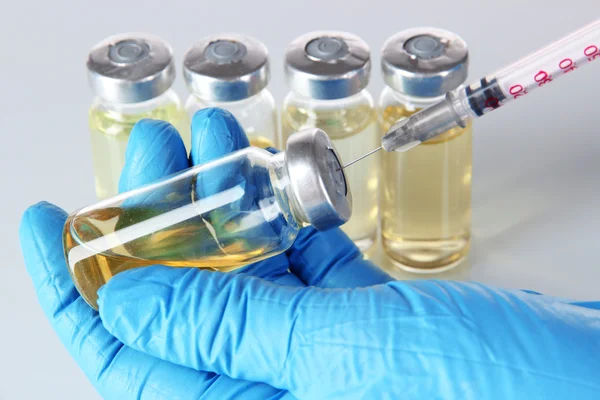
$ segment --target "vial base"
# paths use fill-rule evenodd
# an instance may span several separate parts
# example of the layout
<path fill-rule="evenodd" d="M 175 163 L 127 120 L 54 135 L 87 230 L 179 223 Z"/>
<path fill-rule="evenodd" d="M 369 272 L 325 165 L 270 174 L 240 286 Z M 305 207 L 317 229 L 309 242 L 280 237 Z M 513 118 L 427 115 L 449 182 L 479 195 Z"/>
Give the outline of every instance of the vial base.
<path fill-rule="evenodd" d="M 470 236 L 450 238 L 445 240 L 410 240 L 406 238 L 402 238 L 388 237 L 384 236 L 382 240 L 384 252 L 393 264 L 402 269 L 414 273 L 439 273 L 456 267 L 468 255 L 470 244 Z"/>
<path fill-rule="evenodd" d="M 120 175 L 125 163 L 125 154 L 130 133 L 135 123 L 144 118 L 150 118 L 168 121 L 176 127 L 181 135 L 188 149 L 190 142 L 189 127 L 187 127 L 187 117 L 179 105 L 174 103 L 161 106 L 143 113 L 127 114 L 92 107 L 89 112 L 89 118 L 96 194 L 99 199 L 104 199 L 117 194 Z"/>
<path fill-rule="evenodd" d="M 282 131 L 284 143 L 291 134 L 299 130 L 310 127 L 316 127 L 322 129 L 327 133 L 341 157 L 343 163 L 357 158 L 364 154 L 366 149 L 372 149 L 379 146 L 381 135 L 376 113 L 371 107 L 363 105 L 346 109 L 338 108 L 319 110 L 309 109 L 293 106 L 287 107 L 282 118 Z M 377 153 L 356 164 L 345 170 L 347 182 L 352 192 L 352 217 L 341 228 L 354 242 L 361 251 L 366 251 L 373 246 L 377 239 L 379 210 L 378 203 L 378 185 L 381 159 Z"/>
<path fill-rule="evenodd" d="M 439 272 L 456 266 L 468 253 L 470 240 L 471 210 L 472 132 L 470 124 L 466 129 L 453 129 L 404 153 L 384 153 L 383 159 L 382 240 L 385 253 L 399 267 L 412 272 Z M 406 110 L 402 107 L 393 106 L 384 111 L 385 125 L 389 125 L 402 117 Z"/>

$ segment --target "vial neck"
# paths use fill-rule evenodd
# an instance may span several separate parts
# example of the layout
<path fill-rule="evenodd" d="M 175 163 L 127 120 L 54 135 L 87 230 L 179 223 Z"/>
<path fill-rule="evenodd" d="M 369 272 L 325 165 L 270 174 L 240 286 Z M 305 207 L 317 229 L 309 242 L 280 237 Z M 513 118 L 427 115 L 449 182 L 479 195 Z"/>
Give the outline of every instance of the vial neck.
<path fill-rule="evenodd" d="M 271 158 L 270 172 L 271 185 L 275 193 L 275 196 L 284 215 L 287 220 L 299 228 L 310 226 L 308 218 L 303 210 L 297 197 L 292 188 L 291 181 L 285 161 L 285 152 L 279 152 Z"/>
<path fill-rule="evenodd" d="M 444 99 L 445 95 L 443 95 L 432 97 L 425 97 L 413 96 L 400 92 L 388 87 L 394 100 L 401 104 L 407 108 L 416 110 L 426 108 Z"/>

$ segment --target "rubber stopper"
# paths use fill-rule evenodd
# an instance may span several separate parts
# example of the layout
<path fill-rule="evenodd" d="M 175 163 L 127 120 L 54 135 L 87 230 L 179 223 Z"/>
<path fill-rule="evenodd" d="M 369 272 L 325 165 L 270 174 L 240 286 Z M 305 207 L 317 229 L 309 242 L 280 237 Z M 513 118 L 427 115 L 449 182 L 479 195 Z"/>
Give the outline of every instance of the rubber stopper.
<path fill-rule="evenodd" d="M 348 54 L 348 46 L 344 40 L 333 37 L 320 37 L 309 42 L 306 47 L 306 52 L 309 56 L 322 61 L 333 61 L 342 58 Z"/>
<path fill-rule="evenodd" d="M 207 60 L 220 64 L 225 64 L 235 62 L 240 60 L 248 53 L 245 45 L 239 42 L 228 40 L 219 40 L 209 44 L 204 52 L 204 55 Z"/>
<path fill-rule="evenodd" d="M 139 61 L 148 56 L 150 49 L 149 45 L 145 41 L 133 39 L 128 40 L 124 40 L 110 46 L 109 51 L 109 57 L 111 61 L 121 64 L 131 64 Z"/>
<path fill-rule="evenodd" d="M 442 56 L 445 52 L 445 45 L 441 42 L 439 38 L 429 35 L 419 35 L 421 36 L 416 36 L 408 40 L 405 45 L 405 50 L 410 54 L 422 59 L 433 59 Z"/>
<path fill-rule="evenodd" d="M 327 157 L 326 162 L 332 182 L 334 182 L 336 192 L 342 196 L 346 196 L 347 190 L 346 182 L 343 171 L 342 172 L 342 167 L 334 151 L 330 149 L 327 153 Z"/>

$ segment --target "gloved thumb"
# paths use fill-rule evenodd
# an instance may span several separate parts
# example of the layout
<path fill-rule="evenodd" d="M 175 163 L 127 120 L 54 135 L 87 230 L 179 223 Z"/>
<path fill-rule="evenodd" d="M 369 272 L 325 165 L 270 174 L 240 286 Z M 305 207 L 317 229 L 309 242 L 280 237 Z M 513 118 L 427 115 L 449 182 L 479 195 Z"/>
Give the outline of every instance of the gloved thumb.
<path fill-rule="evenodd" d="M 116 337 L 128 346 L 162 359 L 198 370 L 209 371 L 241 379 L 267 383 L 278 388 L 287 389 L 289 385 L 290 365 L 289 361 L 292 350 L 303 338 L 294 335 L 304 319 L 298 304 L 310 307 L 312 303 L 319 308 L 329 302 L 322 297 L 330 295 L 326 290 L 314 288 L 300 288 L 276 285 L 258 278 L 242 275 L 225 274 L 195 269 L 155 266 L 122 272 L 112 279 L 99 291 L 99 310 L 104 326 Z M 336 290 L 333 294 L 341 294 L 345 290 Z"/>

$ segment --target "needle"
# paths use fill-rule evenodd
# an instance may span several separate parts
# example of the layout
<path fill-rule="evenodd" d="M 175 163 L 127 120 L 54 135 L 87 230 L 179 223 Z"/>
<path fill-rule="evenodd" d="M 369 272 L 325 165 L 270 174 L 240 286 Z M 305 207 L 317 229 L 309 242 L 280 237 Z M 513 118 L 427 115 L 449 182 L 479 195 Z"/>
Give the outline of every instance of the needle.
<path fill-rule="evenodd" d="M 348 163 L 342 167 L 337 170 L 342 170 L 355 163 L 378 151 L 382 149 L 382 147 L 381 146 L 377 148 L 358 158 Z"/>

